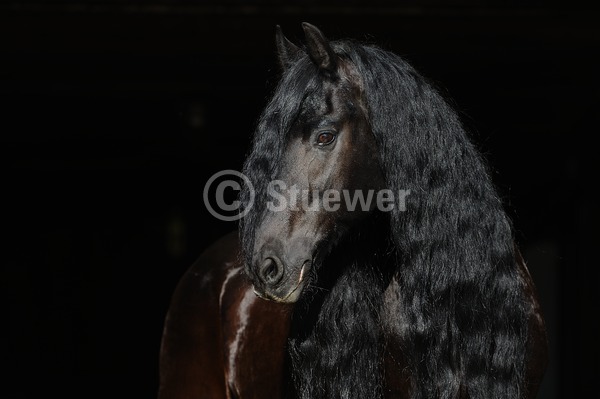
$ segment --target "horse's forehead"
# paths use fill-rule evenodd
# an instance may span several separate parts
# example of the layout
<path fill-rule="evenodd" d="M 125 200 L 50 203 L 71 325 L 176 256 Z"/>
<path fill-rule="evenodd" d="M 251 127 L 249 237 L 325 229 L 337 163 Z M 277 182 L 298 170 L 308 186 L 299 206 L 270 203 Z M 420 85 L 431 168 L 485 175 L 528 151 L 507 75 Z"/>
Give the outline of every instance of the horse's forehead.
<path fill-rule="evenodd" d="M 352 82 L 345 79 L 336 79 L 335 81 L 323 80 L 318 83 L 317 88 L 308 92 L 305 96 L 301 106 L 303 111 L 312 112 L 319 114 L 328 114 L 337 111 L 342 111 L 350 105 L 355 104 L 358 99 L 359 92 Z"/>

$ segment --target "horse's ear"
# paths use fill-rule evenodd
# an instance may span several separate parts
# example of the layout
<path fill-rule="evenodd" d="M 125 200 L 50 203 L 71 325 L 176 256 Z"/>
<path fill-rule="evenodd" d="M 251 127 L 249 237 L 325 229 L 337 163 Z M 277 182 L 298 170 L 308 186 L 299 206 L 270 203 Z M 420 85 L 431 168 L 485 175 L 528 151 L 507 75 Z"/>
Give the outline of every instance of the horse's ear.
<path fill-rule="evenodd" d="M 279 63 L 281 68 L 285 71 L 290 67 L 297 58 L 299 54 L 302 50 L 286 38 L 283 33 L 281 28 L 278 24 L 276 27 L 276 43 Z"/>
<path fill-rule="evenodd" d="M 308 23 L 304 22 L 302 25 L 304 30 L 307 43 L 307 51 L 312 61 L 322 70 L 332 74 L 336 72 L 337 68 L 337 57 L 326 38 L 318 28 Z"/>

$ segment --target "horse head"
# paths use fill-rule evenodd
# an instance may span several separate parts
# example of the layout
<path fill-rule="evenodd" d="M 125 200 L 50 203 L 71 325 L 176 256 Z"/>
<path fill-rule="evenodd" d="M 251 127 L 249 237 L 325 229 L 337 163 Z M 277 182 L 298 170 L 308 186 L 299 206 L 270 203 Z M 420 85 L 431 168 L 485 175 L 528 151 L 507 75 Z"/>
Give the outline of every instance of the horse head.
<path fill-rule="evenodd" d="M 258 186 L 264 186 L 268 178 L 267 190 L 257 197 L 257 201 L 266 203 L 260 211 L 260 216 L 253 222 L 257 225 L 248 255 L 247 272 L 252 279 L 257 295 L 280 302 L 295 302 L 316 271 L 324 256 L 349 229 L 373 210 L 377 201 L 374 193 L 384 185 L 375 139 L 371 130 L 361 81 L 352 64 L 335 51 L 332 45 L 316 27 L 305 23 L 306 49 L 300 49 L 287 40 L 278 27 L 276 35 L 279 59 L 283 72 L 282 80 L 271 105 L 264 116 L 257 132 L 260 140 L 271 140 L 278 143 L 271 153 L 261 155 L 274 158 L 269 162 L 275 166 L 270 176 L 263 176 Z M 251 161 L 255 162 L 261 148 L 255 148 Z M 287 104 L 290 109 L 281 109 Z"/>

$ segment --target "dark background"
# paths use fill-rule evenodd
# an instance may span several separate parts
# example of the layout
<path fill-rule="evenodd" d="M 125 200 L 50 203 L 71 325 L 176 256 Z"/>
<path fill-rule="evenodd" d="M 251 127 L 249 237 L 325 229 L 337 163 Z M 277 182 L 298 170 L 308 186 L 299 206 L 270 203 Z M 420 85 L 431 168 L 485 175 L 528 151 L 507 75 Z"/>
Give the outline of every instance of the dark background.
<path fill-rule="evenodd" d="M 3 369 L 0 398 L 28 398 L 48 392 L 63 397 L 155 398 L 158 380 L 158 352 L 165 313 L 178 278 L 210 242 L 236 226 L 213 218 L 202 204 L 202 190 L 209 176 L 222 169 L 240 169 L 258 115 L 277 79 L 273 27 L 280 23 L 290 40 L 301 41 L 301 21 L 317 24 L 330 39 L 347 37 L 374 42 L 403 56 L 451 98 L 493 168 L 495 180 L 516 227 L 517 238 L 537 284 L 549 329 L 551 360 L 540 398 L 593 397 L 598 376 L 598 276 L 595 249 L 599 241 L 596 191 L 598 166 L 595 136 L 598 132 L 600 30 L 596 14 L 581 1 L 408 1 L 399 5 L 391 1 L 204 1 L 74 1 L 28 1 L 1 3 L 0 10 L 0 133 L 1 141 L 3 258 L 1 264 L 2 330 L 6 335 L 0 346 Z"/>

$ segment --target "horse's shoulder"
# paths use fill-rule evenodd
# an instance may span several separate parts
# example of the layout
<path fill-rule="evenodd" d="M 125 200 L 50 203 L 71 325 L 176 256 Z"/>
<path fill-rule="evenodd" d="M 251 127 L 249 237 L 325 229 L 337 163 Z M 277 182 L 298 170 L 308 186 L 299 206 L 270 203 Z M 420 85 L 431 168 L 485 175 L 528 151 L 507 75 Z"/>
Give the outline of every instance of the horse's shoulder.
<path fill-rule="evenodd" d="M 159 392 L 159 399 L 167 399 L 189 397 L 208 397 L 223 398 L 228 397 L 225 391 L 227 383 L 223 371 L 226 367 L 224 352 L 231 328 L 223 321 L 221 303 L 224 296 L 229 297 L 239 290 L 231 289 L 229 283 L 235 280 L 238 287 L 245 284 L 250 286 L 243 277 L 243 266 L 240 260 L 239 251 L 240 247 L 236 231 L 222 237 L 206 248 L 193 264 L 185 272 L 181 277 L 172 296 L 165 322 L 161 347 L 161 378 Z"/>
<path fill-rule="evenodd" d="M 218 279 L 222 279 L 234 270 L 239 270 L 243 268 L 243 264 L 241 259 L 241 248 L 237 231 L 233 231 L 216 240 L 206 248 L 192 265 L 188 271 L 194 274 L 213 277 Z"/>
<path fill-rule="evenodd" d="M 245 279 L 243 275 L 243 263 L 241 259 L 239 239 L 236 230 L 221 237 L 207 247 L 190 267 L 185 272 L 182 276 L 178 284 L 175 295 L 189 293 L 200 293 L 214 297 L 215 295 L 219 296 L 224 285 L 233 278 L 239 283 L 243 283 Z"/>
<path fill-rule="evenodd" d="M 291 307 L 260 299 L 254 294 L 252 285 L 245 274 L 237 232 L 233 232 L 217 240 L 207 248 L 181 278 L 170 307 L 170 313 L 185 315 L 178 320 L 172 320 L 171 325 L 181 331 L 193 330 L 196 335 L 187 342 L 198 349 L 195 362 L 222 362 L 223 380 L 213 379 L 228 390 L 228 396 L 253 398 L 280 397 L 284 381 L 283 366 L 291 312 Z"/>

